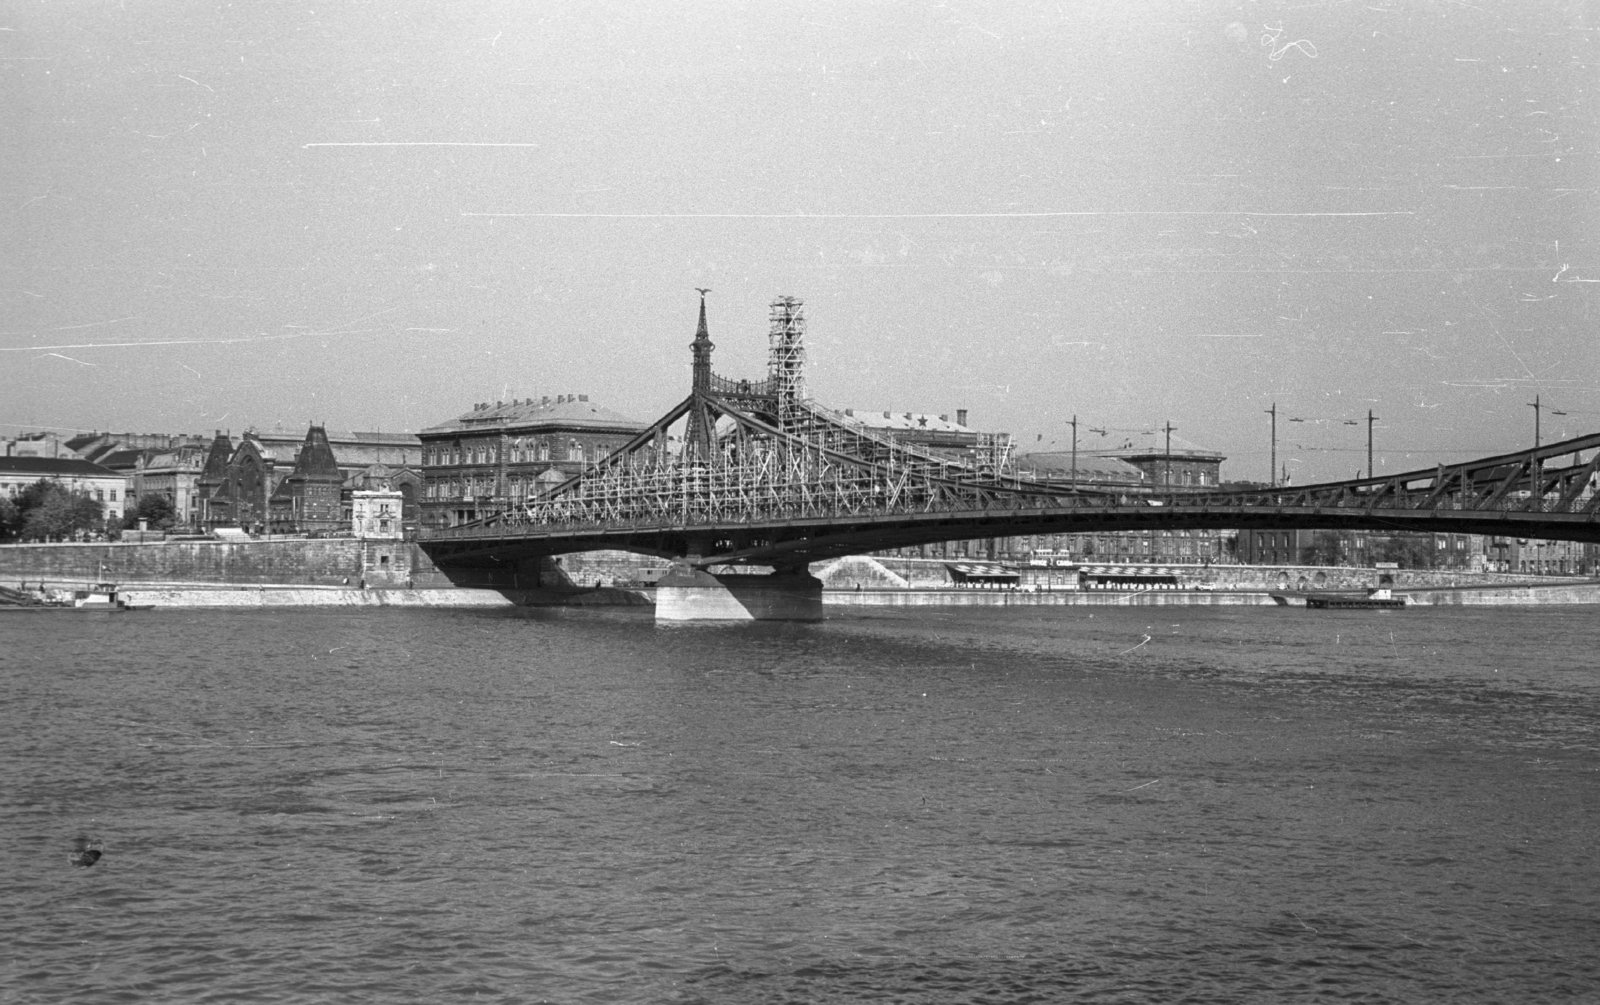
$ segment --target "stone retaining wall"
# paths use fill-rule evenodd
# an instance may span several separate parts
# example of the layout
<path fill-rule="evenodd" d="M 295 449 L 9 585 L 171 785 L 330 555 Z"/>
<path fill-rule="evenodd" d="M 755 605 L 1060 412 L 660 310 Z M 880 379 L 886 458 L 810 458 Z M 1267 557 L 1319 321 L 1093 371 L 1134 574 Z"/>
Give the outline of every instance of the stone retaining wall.
<path fill-rule="evenodd" d="M 0 545 L 0 583 L 25 581 L 146 583 L 285 584 L 390 588 L 443 589 L 458 587 L 572 590 L 654 583 L 671 567 L 667 559 L 617 551 L 579 553 L 528 561 L 503 568 L 442 573 L 416 543 L 331 538 L 261 540 L 238 542 L 195 540 L 137 543 Z M 1183 587 L 1206 583 L 1222 590 L 1356 590 L 1376 585 L 1376 570 L 1297 566 L 1171 566 Z M 953 587 L 945 560 L 852 556 L 813 564 L 811 570 L 831 588 L 874 590 L 939 589 Z M 1503 573 L 1478 573 L 1403 569 L 1394 571 L 1395 588 L 1407 590 L 1526 584 L 1529 578 Z M 1025 584 L 1063 578 L 1069 570 L 1018 566 Z M 1539 583 L 1580 583 L 1584 580 L 1540 576 Z"/>
<path fill-rule="evenodd" d="M 363 579 L 369 586 L 402 588 L 415 585 L 446 586 L 429 559 L 412 543 L 389 541 L 362 541 L 351 538 L 329 538 L 231 542 L 199 540 L 136 543 L 64 544 L 25 544 L 0 546 L 0 581 L 43 579 L 59 581 L 134 583 L 138 582 L 250 584 L 358 585 Z"/>
<path fill-rule="evenodd" d="M 344 589 L 290 588 L 180 589 L 135 587 L 119 591 L 119 597 L 132 607 L 291 607 L 324 606 L 485 607 L 509 606 L 513 602 L 497 591 L 472 589 Z"/>

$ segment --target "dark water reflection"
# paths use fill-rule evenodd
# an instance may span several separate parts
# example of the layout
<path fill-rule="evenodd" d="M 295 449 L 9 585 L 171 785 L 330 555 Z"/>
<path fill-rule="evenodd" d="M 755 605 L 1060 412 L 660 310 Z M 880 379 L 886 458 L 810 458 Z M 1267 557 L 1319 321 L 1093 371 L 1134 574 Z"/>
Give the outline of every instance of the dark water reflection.
<path fill-rule="evenodd" d="M 11 614 L 0 618 L 6 720 L 0 751 L 6 869 L 0 931 L 13 959 L 4 990 L 18 1001 L 206 1001 L 897 1002 L 1580 1001 L 1600 999 L 1600 879 L 1595 860 L 1600 729 L 1595 610 L 1579 608 L 1314 612 L 1254 608 L 961 610 L 851 615 L 824 624 L 658 627 L 636 614 L 534 611 L 145 612 L 123 615 Z M 66 857 L 80 832 L 105 844 L 99 866 L 73 869 Z"/>

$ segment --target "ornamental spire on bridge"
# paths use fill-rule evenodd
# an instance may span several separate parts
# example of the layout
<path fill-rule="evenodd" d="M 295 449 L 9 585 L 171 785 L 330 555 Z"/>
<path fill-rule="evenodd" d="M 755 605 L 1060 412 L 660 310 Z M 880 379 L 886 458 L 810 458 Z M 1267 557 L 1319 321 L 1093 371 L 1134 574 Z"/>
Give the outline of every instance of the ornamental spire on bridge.
<path fill-rule="evenodd" d="M 700 295 L 698 328 L 692 344 L 692 402 L 688 417 L 688 426 L 686 431 L 685 448 L 692 456 L 707 458 L 711 455 L 714 433 L 714 420 L 708 411 L 706 399 L 711 389 L 711 358 L 714 344 L 710 339 L 706 316 L 705 294 L 711 292 L 709 288 L 695 288 Z"/>
<path fill-rule="evenodd" d="M 699 318 L 697 331 L 691 346 L 693 353 L 693 370 L 692 389 L 696 392 L 704 393 L 710 390 L 711 364 L 711 355 L 715 345 L 710 339 L 707 325 L 705 295 L 712 291 L 707 288 L 695 288 L 700 294 Z"/>

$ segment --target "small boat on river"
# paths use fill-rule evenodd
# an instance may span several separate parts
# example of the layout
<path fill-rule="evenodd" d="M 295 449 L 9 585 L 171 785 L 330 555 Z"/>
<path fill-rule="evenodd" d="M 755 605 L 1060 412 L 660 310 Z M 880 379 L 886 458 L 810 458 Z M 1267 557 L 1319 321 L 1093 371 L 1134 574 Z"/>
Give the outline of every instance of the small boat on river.
<path fill-rule="evenodd" d="M 101 583 L 70 589 L 47 588 L 42 582 L 37 589 L 0 587 L 0 610 L 73 610 L 114 612 L 139 609 L 129 605 L 119 593 L 117 584 Z"/>
<path fill-rule="evenodd" d="M 1378 587 L 1367 589 L 1364 593 L 1346 592 L 1311 592 L 1298 595 L 1306 607 L 1313 609 L 1399 609 L 1408 605 L 1405 596 L 1395 597 L 1392 592 L 1392 577 L 1385 575 L 1380 578 Z M 1277 605 L 1286 606 L 1294 605 L 1295 599 L 1290 595 L 1275 593 L 1270 595 Z"/>
<path fill-rule="evenodd" d="M 112 611 L 126 609 L 127 605 L 117 594 L 116 584 L 98 583 L 86 588 L 74 590 L 72 597 L 72 606 L 77 609 L 90 610 L 103 610 Z"/>
<path fill-rule="evenodd" d="M 1390 589 L 1386 587 L 1369 590 L 1365 595 L 1320 593 L 1306 594 L 1305 602 L 1306 608 L 1323 609 L 1388 609 L 1403 608 L 1408 605 L 1404 597 L 1394 597 Z"/>

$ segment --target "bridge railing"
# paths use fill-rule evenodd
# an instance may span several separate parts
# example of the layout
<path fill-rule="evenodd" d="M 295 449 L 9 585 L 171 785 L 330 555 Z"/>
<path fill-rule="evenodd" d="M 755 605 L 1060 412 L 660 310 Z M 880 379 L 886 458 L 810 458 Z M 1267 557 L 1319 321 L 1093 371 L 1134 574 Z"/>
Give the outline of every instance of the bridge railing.
<path fill-rule="evenodd" d="M 752 381 L 747 379 L 737 380 L 723 377 L 714 373 L 710 377 L 710 391 L 713 395 L 747 398 L 776 398 L 777 392 L 776 382 L 769 380 Z"/>

